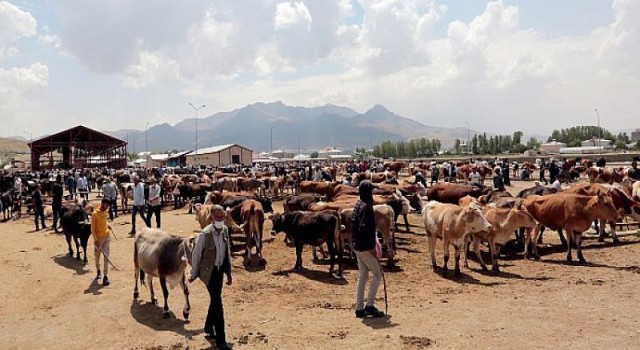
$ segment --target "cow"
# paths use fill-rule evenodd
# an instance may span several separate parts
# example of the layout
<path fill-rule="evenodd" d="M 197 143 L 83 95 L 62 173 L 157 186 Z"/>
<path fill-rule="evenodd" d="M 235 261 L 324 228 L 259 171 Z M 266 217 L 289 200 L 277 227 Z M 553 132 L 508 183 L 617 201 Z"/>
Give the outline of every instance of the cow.
<path fill-rule="evenodd" d="M 69 256 L 73 257 L 73 250 L 71 244 L 72 237 L 76 246 L 76 259 L 81 261 L 80 254 L 80 247 L 84 248 L 83 249 L 84 256 L 82 260 L 85 265 L 88 262 L 86 253 L 89 236 L 91 235 L 91 225 L 88 219 L 87 213 L 82 205 L 72 205 L 68 206 L 63 206 L 60 210 L 60 222 L 68 247 L 68 252 Z"/>
<path fill-rule="evenodd" d="M 275 235 L 279 232 L 284 232 L 293 243 L 296 249 L 296 263 L 294 269 L 298 270 L 302 270 L 302 249 L 305 244 L 317 247 L 326 242 L 329 249 L 330 257 L 330 262 L 329 275 L 332 277 L 335 265 L 335 255 L 338 254 L 339 277 L 343 276 L 342 258 L 342 248 L 340 236 L 340 220 L 337 212 L 333 211 L 310 212 L 300 211 L 296 211 L 284 214 L 276 213 L 269 218 L 273 222 L 272 235 Z"/>
<path fill-rule="evenodd" d="M 388 266 L 394 265 L 395 249 L 394 218 L 394 210 L 388 205 L 383 204 L 383 205 L 373 205 L 376 227 L 376 231 L 380 232 L 387 250 Z M 343 232 L 349 243 L 349 246 L 352 247 L 351 242 L 352 225 L 353 207 L 340 210 L 340 219 L 344 227 Z"/>
<path fill-rule="evenodd" d="M 361 181 L 365 180 L 369 180 L 373 183 L 381 183 L 398 185 L 398 180 L 397 182 L 398 177 L 396 172 L 390 171 L 386 171 L 382 173 L 365 172 L 353 173 L 352 176 L 352 183 L 351 181 L 352 186 L 357 187 Z"/>
<path fill-rule="evenodd" d="M 404 162 L 388 162 L 384 164 L 384 168 L 391 171 L 398 173 L 404 168 L 408 165 Z"/>
<path fill-rule="evenodd" d="M 264 211 L 260 202 L 252 199 L 246 199 L 241 206 L 241 217 L 246 239 L 246 257 L 245 264 L 250 263 L 251 245 L 255 244 L 258 257 L 259 257 L 261 262 L 263 261 L 262 250 L 263 243 L 262 243 L 264 219 Z"/>
<path fill-rule="evenodd" d="M 609 195 L 613 201 L 614 205 L 621 214 L 631 216 L 636 222 L 640 222 L 640 205 L 634 201 L 621 189 L 612 185 L 607 184 L 585 183 L 581 183 L 568 188 L 564 191 L 583 195 L 595 196 L 599 194 Z M 600 242 L 604 241 L 605 233 L 605 223 L 601 218 L 599 224 L 599 240 Z M 611 235 L 614 243 L 618 243 L 619 241 L 615 231 L 615 222 L 608 222 L 611 229 Z"/>
<path fill-rule="evenodd" d="M 534 228 L 536 224 L 535 220 L 526 210 L 521 200 L 513 208 L 507 209 L 491 207 L 487 207 L 484 211 L 484 216 L 492 226 L 491 230 L 476 232 L 471 235 L 473 242 L 473 249 L 481 265 L 483 271 L 488 271 L 479 251 L 479 244 L 482 239 L 488 241 L 492 260 L 492 273 L 496 276 L 499 272 L 499 267 L 497 261 L 499 255 L 500 247 L 502 246 L 512 238 L 514 230 L 520 228 L 524 228 L 530 230 Z M 465 267 L 468 268 L 467 259 L 467 254 L 465 254 Z"/>
<path fill-rule="evenodd" d="M 457 205 L 441 203 L 434 201 L 430 201 L 425 206 L 422 212 L 423 220 L 429 241 L 429 245 L 431 254 L 432 266 L 435 272 L 438 266 L 435 257 L 435 247 L 436 239 L 440 237 L 443 241 L 444 261 L 442 273 L 443 278 L 447 276 L 447 266 L 449 258 L 449 245 L 454 245 L 455 259 L 454 276 L 459 277 L 460 273 L 459 261 L 461 249 L 464 245 L 467 235 L 472 233 L 491 230 L 492 226 L 486 219 L 477 205 L 472 204 L 467 207 L 461 207 Z"/>
<path fill-rule="evenodd" d="M 430 201 L 434 200 L 442 203 L 457 204 L 461 198 L 467 195 L 478 198 L 479 196 L 489 194 L 492 188 L 464 184 L 446 183 L 440 183 L 430 187 L 427 191 L 427 196 Z"/>
<path fill-rule="evenodd" d="M 187 264 L 191 265 L 192 252 L 195 244 L 195 237 L 185 238 L 169 234 L 159 229 L 153 229 L 145 227 L 136 234 L 134 244 L 134 272 L 135 286 L 133 294 L 134 299 L 139 298 L 138 283 L 138 278 L 141 284 L 145 285 L 145 275 L 148 282 L 152 304 L 157 303 L 152 283 L 153 277 L 159 278 L 164 300 L 163 317 L 169 317 L 167 281 L 172 289 L 178 284 L 182 287 L 185 298 L 183 313 L 184 318 L 188 319 L 190 311 L 189 293 L 184 272 Z"/>
<path fill-rule="evenodd" d="M 556 230 L 565 229 L 567 233 L 567 261 L 572 263 L 571 240 L 575 239 L 579 262 L 586 263 L 582 253 L 581 242 L 583 232 L 590 228 L 591 224 L 597 217 L 610 221 L 615 221 L 618 217 L 618 212 L 609 196 L 601 193 L 596 196 L 587 196 L 570 193 L 558 193 L 553 195 L 541 196 L 530 196 L 524 200 L 524 205 L 527 210 L 538 222 L 533 232 L 534 242 L 542 225 Z M 525 239 L 525 258 L 529 259 L 529 244 L 531 240 L 531 234 L 528 230 Z M 532 244 L 532 257 L 537 260 L 540 258 L 537 252 L 537 244 Z"/>
<path fill-rule="evenodd" d="M 336 182 L 323 182 L 305 181 L 301 181 L 299 185 L 300 191 L 302 193 L 314 193 L 325 197 L 327 201 L 332 201 L 334 194 L 334 190 L 338 183 Z"/>
<path fill-rule="evenodd" d="M 207 191 L 211 191 L 213 186 L 211 184 L 199 183 L 188 183 L 180 182 L 176 187 L 180 193 L 180 197 L 184 200 L 188 200 L 190 201 L 188 214 L 191 214 L 193 209 L 193 198 L 203 198 L 207 196 Z"/>
<path fill-rule="evenodd" d="M 286 213 L 294 211 L 308 211 L 310 205 L 319 201 L 320 197 L 315 194 L 303 194 L 294 196 L 285 199 L 283 204 L 284 212 Z"/>
<path fill-rule="evenodd" d="M 7 191 L 1 194 L 0 195 L 0 205 L 2 208 L 3 216 L 3 218 L 6 222 L 7 218 L 7 214 L 10 219 L 12 216 L 13 198 L 14 196 L 12 191 L 11 190 L 7 190 Z"/>
<path fill-rule="evenodd" d="M 265 187 L 265 185 L 263 181 L 259 179 L 247 178 L 240 177 L 238 178 L 237 179 L 237 189 L 240 191 L 246 191 L 251 192 L 260 191 L 264 191 Z"/>
<path fill-rule="evenodd" d="M 250 195 L 237 195 L 233 194 L 225 197 L 221 200 L 219 204 L 225 208 L 232 208 L 237 206 L 241 204 L 247 200 L 253 200 L 258 201 L 261 205 L 264 212 L 268 213 L 273 212 L 273 207 L 271 199 L 262 196 Z"/>
<path fill-rule="evenodd" d="M 121 203 L 122 212 L 125 213 L 127 209 L 129 200 L 133 200 L 133 188 L 134 184 L 132 183 L 127 182 L 123 182 L 118 184 L 118 189 Z"/>

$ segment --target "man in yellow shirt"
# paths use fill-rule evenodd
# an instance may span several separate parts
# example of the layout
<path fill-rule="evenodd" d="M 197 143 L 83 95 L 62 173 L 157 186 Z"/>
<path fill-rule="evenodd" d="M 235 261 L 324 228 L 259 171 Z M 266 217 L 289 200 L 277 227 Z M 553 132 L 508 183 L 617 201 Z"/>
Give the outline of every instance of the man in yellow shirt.
<path fill-rule="evenodd" d="M 108 260 L 110 251 L 109 248 L 109 230 L 107 222 L 108 218 L 108 210 L 111 202 L 107 199 L 103 199 L 99 208 L 94 210 L 91 220 L 91 232 L 94 242 L 94 253 L 97 272 L 96 280 L 99 280 L 101 276 L 100 263 L 99 265 L 100 254 L 104 255 L 104 270 L 103 285 L 107 287 L 110 283 L 108 279 Z"/>

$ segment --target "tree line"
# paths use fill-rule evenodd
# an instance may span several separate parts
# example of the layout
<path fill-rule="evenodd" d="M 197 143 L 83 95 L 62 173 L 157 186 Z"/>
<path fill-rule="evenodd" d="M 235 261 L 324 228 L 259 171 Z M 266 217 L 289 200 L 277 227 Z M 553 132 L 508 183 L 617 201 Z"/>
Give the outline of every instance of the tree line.
<path fill-rule="evenodd" d="M 593 126 L 577 126 L 569 128 L 557 130 L 553 130 L 551 135 L 547 141 L 550 142 L 554 140 L 560 142 L 564 143 L 569 147 L 577 147 L 581 146 L 581 142 L 595 138 L 600 138 L 612 141 L 616 148 L 621 149 L 627 149 L 627 145 L 631 142 L 629 136 L 626 132 L 615 135 L 608 130 L 601 127 Z"/>

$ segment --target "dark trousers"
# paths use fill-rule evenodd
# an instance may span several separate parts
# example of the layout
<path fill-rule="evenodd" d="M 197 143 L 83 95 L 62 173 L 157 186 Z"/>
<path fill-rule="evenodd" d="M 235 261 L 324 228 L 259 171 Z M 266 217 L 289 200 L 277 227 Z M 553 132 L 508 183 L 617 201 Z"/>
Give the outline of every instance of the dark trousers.
<path fill-rule="evenodd" d="M 61 202 L 56 202 L 56 200 L 54 200 L 52 204 L 53 218 L 53 229 L 57 231 L 57 226 L 59 218 L 60 218 Z"/>
<path fill-rule="evenodd" d="M 213 334 L 213 330 L 215 329 L 216 339 L 216 344 L 226 343 L 226 338 L 224 316 L 221 294 L 222 293 L 223 277 L 224 273 L 214 268 L 208 284 L 207 289 L 210 295 L 210 302 L 204 328 L 205 333 Z"/>
<path fill-rule="evenodd" d="M 542 184 L 543 181 L 546 185 L 547 183 L 547 181 L 545 177 L 545 171 L 541 169 L 540 172 L 539 179 Z"/>
<path fill-rule="evenodd" d="M 40 219 L 43 230 L 44 229 L 46 228 L 45 221 L 44 213 L 44 209 L 42 205 L 38 206 L 34 206 L 34 214 L 36 230 L 40 229 L 39 228 L 38 221 L 39 217 Z"/>
<path fill-rule="evenodd" d="M 147 223 L 147 220 L 144 214 L 144 206 L 134 206 L 136 205 L 132 206 L 132 232 L 136 233 L 136 214 L 139 213 L 142 219 L 145 224 Z"/>
<path fill-rule="evenodd" d="M 114 219 L 114 217 L 117 217 L 117 200 L 115 199 L 110 199 L 109 212 L 110 221 Z"/>
<path fill-rule="evenodd" d="M 148 205 L 147 208 L 147 220 L 146 222 L 148 227 L 151 227 L 151 219 L 155 214 L 157 228 L 161 228 L 161 219 L 160 214 L 162 209 L 161 205 L 154 206 Z"/>

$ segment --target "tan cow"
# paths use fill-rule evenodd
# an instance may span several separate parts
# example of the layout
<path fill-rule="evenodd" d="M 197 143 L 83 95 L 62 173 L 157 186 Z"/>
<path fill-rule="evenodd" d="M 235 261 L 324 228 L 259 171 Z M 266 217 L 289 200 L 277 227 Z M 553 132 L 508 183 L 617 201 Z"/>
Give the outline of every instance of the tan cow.
<path fill-rule="evenodd" d="M 472 233 L 491 230 L 492 226 L 485 218 L 480 209 L 476 204 L 472 204 L 467 207 L 462 207 L 452 204 L 445 204 L 434 201 L 429 201 L 422 211 L 423 220 L 428 238 L 431 255 L 432 264 L 434 271 L 438 268 L 435 257 L 435 248 L 436 238 L 440 238 L 443 240 L 444 262 L 442 273 L 443 277 L 447 277 L 447 265 L 449 258 L 449 245 L 454 245 L 455 259 L 454 276 L 460 276 L 459 260 L 460 256 L 460 250 L 464 245 L 467 235 Z"/>
<path fill-rule="evenodd" d="M 497 260 L 499 255 L 500 247 L 513 238 L 514 230 L 524 227 L 529 231 L 536 226 L 536 221 L 527 211 L 521 200 L 512 209 L 507 209 L 492 207 L 487 207 L 484 212 L 484 216 L 492 226 L 492 230 L 477 232 L 472 234 L 473 244 L 473 249 L 480 263 L 483 270 L 487 272 L 487 268 L 479 252 L 479 244 L 482 239 L 488 241 L 492 260 L 492 272 L 497 275 L 499 271 Z M 465 253 L 465 267 L 468 267 L 467 260 L 467 256 Z"/>
<path fill-rule="evenodd" d="M 263 207 L 261 203 L 252 199 L 247 199 L 242 203 L 241 211 L 242 225 L 244 229 L 246 240 L 246 257 L 245 264 L 250 264 L 251 245 L 255 243 L 257 254 L 261 262 L 263 261 L 262 252 L 262 243 L 264 219 L 265 219 Z"/>
<path fill-rule="evenodd" d="M 533 231 L 533 238 L 535 243 L 542 226 L 555 230 L 565 229 L 567 237 L 567 261 L 572 262 L 571 248 L 572 250 L 571 240 L 575 238 L 580 263 L 586 263 L 581 250 L 582 233 L 590 228 L 593 221 L 599 218 L 614 222 L 619 217 L 618 212 L 610 196 L 603 194 L 595 196 L 586 196 L 563 192 L 544 196 L 529 196 L 524 201 L 524 205 L 529 213 L 539 222 Z M 530 230 L 525 236 L 525 259 L 529 259 L 529 244 L 531 240 Z M 532 244 L 533 258 L 537 260 L 540 258 L 537 252 L 537 245 Z"/>
<path fill-rule="evenodd" d="M 394 220 L 394 210 L 388 205 L 383 204 L 373 206 L 377 231 L 381 232 L 385 245 L 387 249 L 388 265 L 394 265 L 395 247 Z M 341 234 L 343 241 L 347 241 L 350 247 L 352 247 L 351 241 L 352 227 L 353 206 L 349 208 L 343 209 L 339 211 L 341 223 L 344 227 Z"/>

